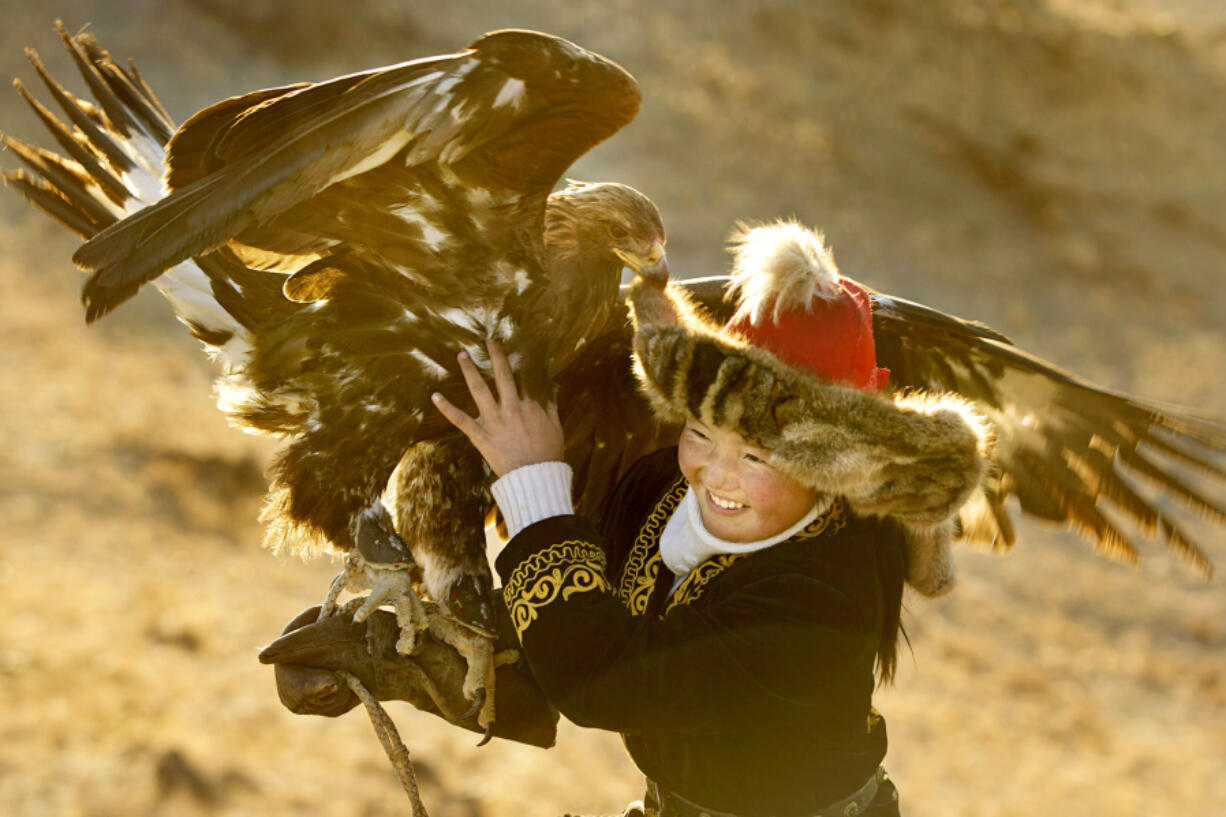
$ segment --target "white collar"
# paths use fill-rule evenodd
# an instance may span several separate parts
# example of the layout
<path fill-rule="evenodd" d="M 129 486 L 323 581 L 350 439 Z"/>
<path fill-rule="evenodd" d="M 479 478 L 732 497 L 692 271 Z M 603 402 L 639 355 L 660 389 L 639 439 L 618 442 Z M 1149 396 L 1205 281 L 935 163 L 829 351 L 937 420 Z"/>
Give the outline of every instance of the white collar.
<path fill-rule="evenodd" d="M 700 563 L 717 554 L 744 554 L 761 550 L 791 538 L 811 523 L 830 506 L 830 498 L 820 497 L 814 507 L 797 522 L 786 530 L 768 538 L 751 542 L 729 542 L 713 535 L 704 527 L 696 495 L 692 487 L 688 487 L 679 508 L 670 518 L 661 535 L 659 549 L 662 560 L 676 576 L 684 576 Z"/>

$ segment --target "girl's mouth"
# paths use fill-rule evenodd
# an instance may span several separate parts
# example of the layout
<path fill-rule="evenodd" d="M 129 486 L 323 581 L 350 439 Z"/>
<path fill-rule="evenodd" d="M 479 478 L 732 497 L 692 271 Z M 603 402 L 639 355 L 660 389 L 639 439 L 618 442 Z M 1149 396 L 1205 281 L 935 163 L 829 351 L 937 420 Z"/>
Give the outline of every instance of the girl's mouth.
<path fill-rule="evenodd" d="M 747 507 L 745 504 L 722 498 L 717 496 L 708 489 L 707 496 L 709 503 L 719 510 L 725 512 L 733 512 L 741 510 Z"/>

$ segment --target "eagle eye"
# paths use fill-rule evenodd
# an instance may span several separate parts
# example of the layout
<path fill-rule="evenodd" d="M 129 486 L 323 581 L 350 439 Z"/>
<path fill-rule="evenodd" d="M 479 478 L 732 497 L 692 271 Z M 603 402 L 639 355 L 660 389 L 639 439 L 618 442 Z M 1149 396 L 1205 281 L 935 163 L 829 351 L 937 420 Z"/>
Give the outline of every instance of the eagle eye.
<path fill-rule="evenodd" d="M 614 239 L 621 240 L 626 238 L 629 236 L 629 232 L 625 228 L 618 224 L 611 224 L 609 227 L 609 233 Z"/>

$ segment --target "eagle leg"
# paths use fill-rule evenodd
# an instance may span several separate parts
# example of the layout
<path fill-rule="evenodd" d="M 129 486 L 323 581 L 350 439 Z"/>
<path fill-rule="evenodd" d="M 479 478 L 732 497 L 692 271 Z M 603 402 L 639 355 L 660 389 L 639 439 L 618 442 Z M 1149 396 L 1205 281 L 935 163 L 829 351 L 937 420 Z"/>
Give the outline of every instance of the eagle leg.
<path fill-rule="evenodd" d="M 437 615 L 430 620 L 429 629 L 432 635 L 456 649 L 466 660 L 468 667 L 462 687 L 464 696 L 475 703 L 473 707 L 461 717 L 462 720 L 477 714 L 477 723 L 488 731 L 495 720 L 495 671 L 497 667 L 518 660 L 518 652 L 512 649 L 495 652 L 495 639 L 451 616 Z"/>
<path fill-rule="evenodd" d="M 370 588 L 370 592 L 363 603 L 354 614 L 354 622 L 362 622 L 383 604 L 392 604 L 401 634 L 396 645 L 397 652 L 403 655 L 411 654 L 416 646 L 417 633 L 427 628 L 428 617 L 424 606 L 413 587 L 409 571 L 402 568 L 390 568 L 380 565 L 365 564 L 363 569 L 364 579 L 362 583 Z"/>
<path fill-rule="evenodd" d="M 356 582 L 357 576 L 361 574 L 362 561 L 359 553 L 352 551 L 347 555 L 342 571 L 336 575 L 332 581 L 318 617 L 322 619 L 332 615 L 338 611 L 338 601 L 340 594 Z"/>
<path fill-rule="evenodd" d="M 376 501 L 358 516 L 353 526 L 354 547 L 347 556 L 343 570 L 333 581 L 324 603 L 322 615 L 330 615 L 336 608 L 336 601 L 342 591 L 371 590 L 357 608 L 353 617 L 355 622 L 362 622 L 381 606 L 387 604 L 393 607 L 401 634 L 396 646 L 397 652 L 404 655 L 412 653 L 416 645 L 417 634 L 429 626 L 427 612 L 413 585 L 413 576 L 417 566 L 406 544 L 391 526 L 391 517 L 380 501 Z"/>
<path fill-rule="evenodd" d="M 429 616 L 413 585 L 408 568 L 369 564 L 355 548 L 347 557 L 344 568 L 333 580 L 321 611 L 320 619 L 338 611 L 337 599 L 342 591 L 359 592 L 365 590 L 371 591 L 366 597 L 352 600 L 342 608 L 346 612 L 353 610 L 353 621 L 363 622 L 380 607 L 386 604 L 393 607 L 401 634 L 396 646 L 398 654 L 409 655 L 415 650 L 417 634 L 428 627 Z"/>
<path fill-rule="evenodd" d="M 383 498 L 387 508 L 395 517 L 395 530 L 411 544 L 427 595 L 443 607 L 444 612 L 477 629 L 492 634 L 495 629 L 495 608 L 491 601 L 493 582 L 486 553 L 484 518 L 492 502 L 486 486 L 489 474 L 481 454 L 459 433 L 435 440 L 419 442 L 406 450 L 390 478 Z"/>

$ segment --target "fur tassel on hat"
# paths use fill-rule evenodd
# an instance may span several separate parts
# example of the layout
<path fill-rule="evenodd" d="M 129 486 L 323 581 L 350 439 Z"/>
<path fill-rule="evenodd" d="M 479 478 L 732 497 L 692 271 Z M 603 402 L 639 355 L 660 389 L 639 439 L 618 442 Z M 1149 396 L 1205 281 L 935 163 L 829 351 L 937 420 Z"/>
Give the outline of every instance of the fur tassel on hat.
<path fill-rule="evenodd" d="M 783 473 L 823 494 L 843 496 L 857 515 L 890 516 L 902 523 L 908 534 L 908 582 L 923 594 L 936 596 L 952 588 L 953 570 L 949 546 L 957 511 L 979 485 L 985 471 L 991 436 L 986 424 L 958 396 L 917 393 L 885 395 L 823 381 L 806 370 L 785 364 L 769 352 L 728 334 L 699 314 L 679 287 L 659 287 L 640 280 L 631 286 L 630 305 L 635 326 L 634 365 L 640 385 L 657 415 L 667 422 L 682 423 L 688 415 L 735 432 L 772 453 L 770 463 Z M 773 275 L 782 271 L 761 258 L 791 259 L 807 251 L 795 245 L 793 230 L 770 238 L 785 245 L 752 249 Z M 740 284 L 741 295 L 755 292 L 756 282 Z"/>
<path fill-rule="evenodd" d="M 778 321 L 782 312 L 789 309 L 808 307 L 815 298 L 835 298 L 841 294 L 839 271 L 821 233 L 807 229 L 795 221 L 783 221 L 753 228 L 741 223 L 728 242 L 734 257 L 727 297 L 738 300 L 738 308 L 732 320 L 746 319 L 753 324 L 760 324 L 766 319 Z"/>

